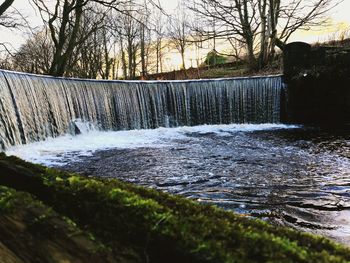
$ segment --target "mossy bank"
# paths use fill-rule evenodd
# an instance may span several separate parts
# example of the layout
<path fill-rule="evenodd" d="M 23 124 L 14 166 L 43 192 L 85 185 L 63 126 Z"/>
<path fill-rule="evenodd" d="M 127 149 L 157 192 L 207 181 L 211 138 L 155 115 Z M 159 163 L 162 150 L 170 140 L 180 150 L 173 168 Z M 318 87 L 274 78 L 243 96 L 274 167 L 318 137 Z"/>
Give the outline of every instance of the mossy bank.
<path fill-rule="evenodd" d="M 250 219 L 207 205 L 199 204 L 189 200 L 110 179 L 88 178 L 28 163 L 14 157 L 9 157 L 0 154 L 0 262 L 219 262 L 350 262 L 350 250 L 323 238 L 285 228 L 276 227 L 255 219 Z"/>

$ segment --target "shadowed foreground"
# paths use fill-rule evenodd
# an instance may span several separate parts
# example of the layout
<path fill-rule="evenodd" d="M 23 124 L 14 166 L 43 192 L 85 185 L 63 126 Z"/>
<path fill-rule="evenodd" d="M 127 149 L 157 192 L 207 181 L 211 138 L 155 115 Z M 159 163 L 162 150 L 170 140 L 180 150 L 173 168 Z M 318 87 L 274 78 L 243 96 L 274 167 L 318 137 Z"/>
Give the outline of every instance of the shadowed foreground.
<path fill-rule="evenodd" d="M 0 258 L 5 262 L 189 262 L 350 262 L 350 250 L 323 238 L 285 228 L 275 227 L 258 220 L 248 219 L 214 207 L 196 203 L 186 199 L 135 186 L 112 179 L 87 178 L 27 163 L 14 157 L 7 157 L 1 153 L 0 158 L 0 210 Z"/>

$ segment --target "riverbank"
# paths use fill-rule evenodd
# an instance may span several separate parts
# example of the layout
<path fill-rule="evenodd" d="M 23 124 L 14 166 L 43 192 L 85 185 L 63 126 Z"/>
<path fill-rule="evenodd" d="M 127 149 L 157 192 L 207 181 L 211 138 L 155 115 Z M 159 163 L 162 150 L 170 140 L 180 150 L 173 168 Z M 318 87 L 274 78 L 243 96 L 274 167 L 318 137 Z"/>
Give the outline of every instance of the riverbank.
<path fill-rule="evenodd" d="M 160 192 L 139 187 L 112 179 L 101 179 L 93 177 L 84 177 L 28 163 L 14 157 L 7 157 L 1 153 L 0 160 L 0 207 L 1 211 L 0 216 L 0 255 L 9 262 L 47 262 L 48 257 L 53 259 L 49 262 L 59 262 L 63 260 L 70 262 L 85 262 L 86 257 L 98 258 L 97 262 L 348 262 L 350 258 L 350 250 L 323 238 L 285 228 L 276 227 L 258 220 L 250 219 L 210 206 Z M 49 243 L 44 240 L 54 240 Z"/>
<path fill-rule="evenodd" d="M 178 80 L 201 79 L 231 78 L 234 77 L 246 77 L 260 75 L 258 76 L 277 75 L 283 73 L 281 60 L 281 56 L 278 56 L 274 62 L 266 68 L 258 71 L 254 71 L 250 70 L 247 64 L 243 61 L 239 61 L 220 64 L 213 66 L 209 66 L 193 67 L 186 69 L 177 70 L 155 74 L 150 74 L 145 77 L 140 76 L 136 79 L 155 80 Z"/>

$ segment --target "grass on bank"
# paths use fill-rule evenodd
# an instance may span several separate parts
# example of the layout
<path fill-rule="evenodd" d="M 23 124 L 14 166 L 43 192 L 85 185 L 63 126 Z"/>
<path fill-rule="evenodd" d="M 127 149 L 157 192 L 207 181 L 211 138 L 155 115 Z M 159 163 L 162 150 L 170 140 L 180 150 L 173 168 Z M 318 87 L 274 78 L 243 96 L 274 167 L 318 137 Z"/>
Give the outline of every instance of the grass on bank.
<path fill-rule="evenodd" d="M 350 262 L 350 250 L 325 238 L 299 232 L 286 228 L 276 227 L 255 219 L 248 219 L 212 206 L 197 203 L 183 198 L 136 186 L 113 179 L 101 179 L 94 177 L 84 177 L 28 163 L 14 157 L 7 157 L 1 153 L 0 158 L 0 184 L 7 187 L 0 187 L 0 211 L 10 211 L 15 216 L 33 205 L 38 205 L 43 207 L 37 214 L 41 221 L 51 225 L 52 213 L 58 218 L 64 218 L 80 231 L 89 239 L 93 247 L 101 248 L 89 251 L 94 255 L 98 255 L 102 262 L 293 262 Z M 40 227 L 34 232 L 30 232 L 34 238 L 41 236 L 48 238 L 52 231 Z M 1 221 L 7 213 L 0 212 Z M 6 222 L 7 227 L 13 226 L 10 220 Z M 64 229 L 63 225 L 58 224 L 58 229 Z M 0 243 L 4 241 L 0 233 Z M 17 252 L 12 247 L 11 252 Z"/>

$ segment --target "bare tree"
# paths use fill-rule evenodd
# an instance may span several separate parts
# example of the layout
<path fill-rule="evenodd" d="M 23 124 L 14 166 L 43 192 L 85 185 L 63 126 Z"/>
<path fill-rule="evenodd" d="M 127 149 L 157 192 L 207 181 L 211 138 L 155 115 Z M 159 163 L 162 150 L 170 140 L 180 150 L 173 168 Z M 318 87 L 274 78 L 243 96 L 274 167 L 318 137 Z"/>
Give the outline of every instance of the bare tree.
<path fill-rule="evenodd" d="M 182 62 L 182 68 L 186 70 L 185 60 L 185 56 L 186 48 L 191 44 L 190 37 L 190 24 L 188 20 L 189 17 L 184 8 L 184 3 L 181 2 L 177 7 L 176 12 L 173 16 L 169 18 L 168 36 L 169 40 L 173 45 L 176 50 L 180 53 Z"/>
<path fill-rule="evenodd" d="M 14 0 L 2 0 L 4 1 L 0 1 L 0 28 L 3 27 L 10 29 L 15 29 L 23 27 L 27 24 L 25 17 L 18 12 L 17 9 L 13 8 L 13 4 Z M 10 47 L 8 46 L 12 46 L 8 43 L 4 42 L 3 43 L 1 37 L 0 40 L 0 47 L 2 47 L 6 53 L 11 54 Z"/>
<path fill-rule="evenodd" d="M 204 35 L 215 36 L 232 40 L 239 43 L 244 43 L 249 65 L 252 69 L 264 67 L 267 63 L 273 59 L 276 45 L 282 49 L 284 45 L 295 31 L 300 30 L 308 30 L 311 26 L 318 25 L 326 19 L 326 13 L 342 0 L 246 0 L 196 0 L 190 7 L 206 23 L 201 30 Z M 209 23 L 212 19 L 216 20 L 218 26 L 214 32 L 210 30 Z"/>
<path fill-rule="evenodd" d="M 151 46 L 152 39 L 151 38 L 151 30 L 153 26 L 151 23 L 151 12 L 146 1 L 140 4 L 136 4 L 130 1 L 127 8 L 124 7 L 123 14 L 115 14 L 115 16 L 113 28 L 117 34 L 119 39 L 120 53 L 120 59 L 124 77 L 130 79 L 134 79 L 138 73 L 145 78 L 149 70 Z"/>
<path fill-rule="evenodd" d="M 48 74 L 53 57 L 53 45 L 50 38 L 47 35 L 46 31 L 40 31 L 33 34 L 18 50 L 13 56 L 12 60 L 14 69 L 19 71 L 32 73 L 39 74 Z"/>
<path fill-rule="evenodd" d="M 65 67 L 65 75 L 68 76 L 94 79 L 99 78 L 107 79 L 110 77 L 113 60 L 111 51 L 115 43 L 115 39 L 112 35 L 111 29 L 107 27 L 108 21 L 106 18 L 101 23 L 101 15 L 97 6 L 94 12 L 85 12 L 82 17 L 80 27 L 78 34 L 78 39 L 80 33 L 88 31 L 97 24 L 100 25 L 98 30 L 94 31 L 79 45 L 75 47 Z M 13 69 L 20 71 L 29 72 L 39 74 L 50 74 L 50 70 L 52 65 L 55 48 L 54 44 L 50 36 L 49 29 L 45 28 L 43 30 L 33 34 L 14 54 L 10 61 Z"/>
<path fill-rule="evenodd" d="M 124 42 L 122 37 L 120 37 L 119 45 L 120 49 L 120 58 L 123 74 L 123 78 L 126 79 L 128 78 L 128 68 L 126 59 L 125 46 Z"/>
<path fill-rule="evenodd" d="M 1 69 L 10 70 L 14 70 L 13 64 L 12 62 L 12 58 L 13 58 L 10 54 L 10 53 L 5 52 L 7 53 L 0 53 L 0 67 Z"/>
<path fill-rule="evenodd" d="M 156 73 L 160 73 L 163 72 L 163 59 L 164 39 L 166 35 L 165 29 L 166 31 L 166 29 L 164 16 L 161 10 L 157 10 L 153 13 L 155 13 L 155 17 L 154 36 L 155 47 L 156 65 Z"/>
<path fill-rule="evenodd" d="M 146 1 L 143 1 L 142 12 L 141 9 L 139 13 L 140 17 L 139 21 L 140 33 L 140 48 L 141 70 L 141 76 L 145 79 L 148 72 L 148 63 L 150 46 L 151 38 L 151 31 L 149 26 L 150 16 L 150 10 L 148 6 Z"/>
<path fill-rule="evenodd" d="M 111 57 L 111 56 L 115 56 L 115 52 L 112 52 L 115 48 L 117 44 L 117 39 L 114 38 L 113 32 L 111 32 L 110 28 L 105 27 L 104 30 L 101 31 L 103 36 L 102 40 L 103 54 L 103 67 L 100 71 L 100 74 L 103 79 L 109 79 L 110 75 L 112 74 L 112 79 L 114 78 L 114 74 L 112 72 L 112 69 L 115 65 L 117 59 L 115 57 Z"/>
<path fill-rule="evenodd" d="M 133 5 L 129 5 L 128 9 L 125 9 L 123 14 L 118 14 L 118 17 L 115 18 L 114 30 L 118 33 L 118 37 L 120 40 L 120 47 L 122 62 L 124 70 L 124 78 L 129 79 L 134 79 L 136 75 L 136 70 L 138 63 L 137 59 L 140 46 L 140 25 L 137 19 L 138 15 L 138 11 Z"/>
<path fill-rule="evenodd" d="M 40 12 L 44 22 L 50 30 L 50 35 L 54 44 L 55 49 L 52 63 L 49 74 L 57 76 L 61 76 L 65 73 L 66 67 L 75 49 L 85 41 L 91 35 L 100 28 L 100 26 L 109 9 L 119 10 L 120 5 L 122 4 L 121 0 L 111 0 L 107 1 L 99 0 L 56 0 L 54 7 L 50 7 L 44 0 L 32 0 L 38 8 Z M 98 5 L 105 10 L 99 9 L 101 17 L 101 23 L 97 23 L 86 31 L 81 30 L 82 20 L 84 13 L 96 11 L 96 5 Z"/>
<path fill-rule="evenodd" d="M 115 39 L 112 30 L 108 25 L 110 20 L 110 17 L 102 15 L 105 19 L 101 20 L 101 12 L 98 12 L 99 8 L 96 7 L 95 12 L 85 12 L 82 18 L 81 29 L 80 31 L 87 32 L 96 25 L 99 25 L 98 30 L 94 30 L 80 45 L 76 46 L 66 68 L 66 75 L 95 79 L 97 78 L 108 79 L 111 74 L 111 70 L 113 62 L 112 54 L 112 50 L 115 44 Z"/>
<path fill-rule="evenodd" d="M 242 1 L 240 0 L 228 0 L 224 1 L 214 0 L 196 0 L 190 8 L 197 13 L 199 19 L 203 20 L 203 28 L 199 31 L 208 39 L 215 38 L 229 38 L 236 41 L 245 43 L 246 51 L 248 59 L 248 62 L 251 67 L 255 67 L 256 63 L 255 50 L 255 40 L 258 33 L 259 26 L 259 22 L 257 18 L 257 1 L 249 0 Z M 212 20 L 216 21 L 215 31 L 212 30 Z"/>

